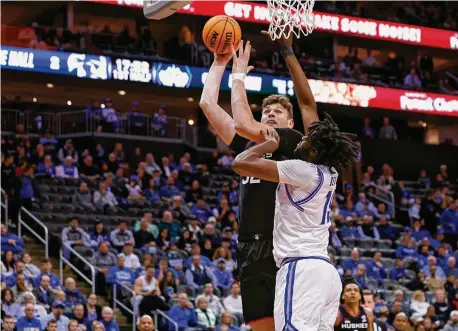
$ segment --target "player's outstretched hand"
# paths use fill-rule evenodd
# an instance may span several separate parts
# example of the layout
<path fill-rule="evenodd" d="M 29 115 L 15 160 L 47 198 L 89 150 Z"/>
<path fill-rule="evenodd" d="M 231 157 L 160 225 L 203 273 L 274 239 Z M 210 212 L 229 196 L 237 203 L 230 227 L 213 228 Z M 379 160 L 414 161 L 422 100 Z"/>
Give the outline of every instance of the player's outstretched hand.
<path fill-rule="evenodd" d="M 290 34 L 289 38 L 285 38 L 283 35 L 279 38 L 277 38 L 274 42 L 271 37 L 268 31 L 262 30 L 261 33 L 269 38 L 269 40 L 276 44 L 277 46 L 282 47 L 292 46 L 293 42 L 293 33 Z"/>
<path fill-rule="evenodd" d="M 231 48 L 233 59 L 232 73 L 239 73 L 248 74 L 255 67 L 251 66 L 248 66 L 248 65 L 250 58 L 251 50 L 251 46 L 250 41 L 246 41 L 245 49 L 244 47 L 243 40 L 241 40 L 239 44 L 238 51 L 238 56 L 236 52 L 236 51 L 232 45 Z"/>
<path fill-rule="evenodd" d="M 264 139 L 264 141 L 272 145 L 272 151 L 274 151 L 278 149 L 280 138 L 275 129 L 273 128 L 267 128 L 263 130 L 261 130 L 261 133 Z"/>
<path fill-rule="evenodd" d="M 226 54 L 220 54 L 214 53 L 214 64 L 219 66 L 223 66 L 226 67 L 229 62 L 232 58 L 233 56 L 232 52 L 230 52 Z"/>

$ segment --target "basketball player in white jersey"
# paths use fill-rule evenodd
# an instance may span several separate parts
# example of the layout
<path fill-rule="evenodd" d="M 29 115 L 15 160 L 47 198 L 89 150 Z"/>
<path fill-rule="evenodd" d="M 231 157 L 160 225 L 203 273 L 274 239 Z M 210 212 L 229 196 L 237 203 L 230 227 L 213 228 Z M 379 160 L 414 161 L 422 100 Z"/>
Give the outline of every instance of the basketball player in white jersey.
<path fill-rule="evenodd" d="M 275 330 L 286 331 L 333 330 L 339 305 L 342 286 L 339 275 L 329 260 L 327 252 L 329 233 L 328 229 L 331 223 L 330 208 L 338 177 L 337 169 L 341 171 L 349 167 L 356 161 L 358 146 L 350 140 L 345 133 L 340 132 L 338 127 L 329 115 L 325 114 L 325 119 L 311 124 L 308 133 L 298 145 L 295 151 L 295 159 L 283 161 L 274 161 L 263 157 L 276 151 L 280 139 L 275 130 L 269 129 L 263 132 L 265 142 L 255 146 L 238 155 L 233 164 L 233 170 L 242 176 L 254 176 L 264 180 L 278 183 L 275 211 L 273 239 L 274 257 L 279 269 L 276 278 L 275 303 L 274 308 Z"/>

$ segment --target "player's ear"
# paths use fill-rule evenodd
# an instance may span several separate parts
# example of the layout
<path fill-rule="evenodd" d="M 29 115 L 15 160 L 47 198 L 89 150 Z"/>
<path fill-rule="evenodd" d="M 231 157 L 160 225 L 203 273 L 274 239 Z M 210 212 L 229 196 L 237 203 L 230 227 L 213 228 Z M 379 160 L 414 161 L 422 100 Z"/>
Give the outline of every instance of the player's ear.
<path fill-rule="evenodd" d="M 287 126 L 289 127 L 287 128 L 294 128 L 294 120 L 293 119 L 289 119 L 288 122 Z"/>

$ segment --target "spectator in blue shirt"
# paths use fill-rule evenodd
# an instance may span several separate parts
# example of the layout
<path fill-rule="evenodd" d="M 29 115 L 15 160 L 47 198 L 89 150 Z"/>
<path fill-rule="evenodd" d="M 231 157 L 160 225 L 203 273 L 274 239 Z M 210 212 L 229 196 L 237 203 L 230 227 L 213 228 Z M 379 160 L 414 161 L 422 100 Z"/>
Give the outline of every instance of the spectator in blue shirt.
<path fill-rule="evenodd" d="M 387 277 L 387 273 L 382 263 L 382 256 L 381 252 L 377 251 L 376 251 L 374 255 L 374 256 L 373 260 L 368 262 L 367 265 L 367 276 L 374 279 L 378 281 L 381 281 Z"/>
<path fill-rule="evenodd" d="M 438 249 L 442 242 L 444 242 L 444 237 L 445 239 L 444 232 L 444 231 L 441 226 L 440 228 L 438 228 L 434 237 L 434 238 L 430 240 L 431 245 L 434 249 Z"/>
<path fill-rule="evenodd" d="M 457 279 L 458 277 L 458 269 L 456 265 L 456 258 L 452 256 L 450 256 L 447 261 L 447 265 L 445 271 L 447 276 L 450 275 L 454 275 Z"/>
<path fill-rule="evenodd" d="M 101 322 L 103 325 L 105 329 L 105 331 L 118 331 L 120 330 L 119 326 L 113 319 L 113 311 L 110 307 L 106 306 L 102 308 L 102 317 Z"/>
<path fill-rule="evenodd" d="M 158 182 L 161 180 L 158 178 L 156 179 L 150 179 L 149 184 L 149 188 L 148 188 L 143 191 L 146 199 L 151 202 L 154 202 L 162 200 L 161 199 L 159 192 L 156 189 L 156 182 Z"/>
<path fill-rule="evenodd" d="M 437 278 L 439 278 L 445 281 L 446 277 L 444 270 L 441 267 L 437 265 L 437 261 L 436 257 L 431 255 L 431 256 L 428 257 L 428 265 L 424 266 L 422 270 L 425 274 L 427 277 L 431 276 L 431 267 L 435 267 L 436 269 L 435 273 Z"/>
<path fill-rule="evenodd" d="M 50 145 L 52 150 L 55 150 L 55 145 L 59 144 L 58 143 L 57 139 L 55 137 L 51 136 L 50 130 L 48 129 L 46 129 L 44 133 L 44 136 L 40 138 L 39 143 L 43 145 L 49 144 Z"/>
<path fill-rule="evenodd" d="M 178 297 L 178 304 L 175 305 L 169 310 L 168 315 L 171 319 L 177 323 L 180 331 L 184 331 L 186 328 L 196 326 L 197 324 L 197 317 L 195 311 L 191 302 L 190 302 L 186 293 L 181 293 Z M 168 331 L 176 331 L 175 327 L 173 323 L 169 322 L 169 326 Z"/>
<path fill-rule="evenodd" d="M 367 289 L 367 280 L 366 265 L 363 263 L 362 263 L 358 265 L 356 271 L 354 275 L 355 279 L 357 280 L 360 285 L 362 289 Z"/>
<path fill-rule="evenodd" d="M 166 114 L 165 113 L 165 105 L 161 105 L 158 112 L 153 115 L 153 120 L 152 127 L 154 131 L 158 134 L 163 137 L 167 136 L 168 126 L 168 119 Z"/>
<path fill-rule="evenodd" d="M 420 172 L 420 176 L 417 180 L 417 182 L 419 185 L 423 185 L 426 189 L 430 189 L 431 185 L 431 180 L 429 176 L 427 174 L 426 170 L 422 169 Z"/>
<path fill-rule="evenodd" d="M 440 216 L 439 221 L 445 233 L 457 233 L 458 219 L 457 201 L 452 201 L 449 205 L 449 207 L 444 210 Z"/>
<path fill-rule="evenodd" d="M 200 222 L 205 223 L 207 222 L 209 217 L 213 215 L 210 209 L 206 204 L 205 200 L 201 197 L 197 200 L 197 204 L 196 204 L 192 207 L 191 211 L 196 217 Z"/>
<path fill-rule="evenodd" d="M 377 209 L 372 202 L 370 202 L 367 198 L 365 193 L 359 193 L 358 198 L 359 199 L 355 206 L 355 210 L 358 215 L 365 209 L 365 205 L 368 204 L 368 208 L 372 211 L 375 212 Z"/>
<path fill-rule="evenodd" d="M 364 263 L 360 258 L 360 254 L 358 249 L 357 248 L 353 248 L 351 252 L 351 258 L 349 259 L 344 260 L 343 265 L 344 272 L 346 270 L 351 270 L 352 274 L 354 274 L 356 270 L 358 265 Z"/>
<path fill-rule="evenodd" d="M 387 219 L 389 220 L 391 218 L 391 214 L 387 211 L 386 205 L 384 203 L 380 203 L 378 206 L 377 210 L 375 213 L 375 214 L 376 219 L 380 219 L 383 216 Z"/>
<path fill-rule="evenodd" d="M 28 303 L 25 307 L 25 316 L 22 317 L 18 319 L 16 325 L 17 331 L 42 331 L 43 329 L 41 323 L 41 322 L 38 318 L 34 317 L 34 304 L 30 303 Z"/>
<path fill-rule="evenodd" d="M 65 280 L 65 286 L 64 291 L 66 295 L 67 306 L 71 306 L 73 308 L 78 304 L 86 304 L 86 296 L 79 291 L 76 287 L 76 283 L 74 279 L 70 277 Z"/>
<path fill-rule="evenodd" d="M 19 237 L 13 234 L 8 233 L 6 228 L 4 224 L 1 224 L 1 250 L 4 252 L 10 250 L 14 254 L 22 254 L 24 251 L 24 241 Z"/>
<path fill-rule="evenodd" d="M 388 222 L 386 217 L 381 217 L 379 221 L 379 225 L 377 227 L 380 237 L 380 239 L 385 240 L 389 240 L 394 241 L 396 238 L 395 230 L 394 229 Z"/>
<path fill-rule="evenodd" d="M 403 235 L 401 242 L 397 248 L 395 253 L 397 258 L 402 259 L 409 259 L 416 260 L 417 258 L 417 253 L 415 249 L 411 247 L 410 240 L 410 236 L 406 235 Z"/>
<path fill-rule="evenodd" d="M 222 290 L 229 290 L 231 287 L 234 280 L 231 272 L 226 269 L 226 261 L 224 258 L 220 258 L 216 261 L 217 263 L 217 268 L 214 269 L 214 273 L 217 280 L 217 285 L 221 290 L 223 294 L 225 292 Z"/>
<path fill-rule="evenodd" d="M 346 239 L 351 239 L 360 238 L 361 233 L 359 224 L 358 226 L 357 223 L 357 219 L 354 219 L 350 216 L 348 216 L 343 223 L 343 225 L 341 228 L 341 233 L 343 238 Z"/>
<path fill-rule="evenodd" d="M 367 199 L 364 203 L 364 208 L 361 210 L 360 210 L 358 214 L 360 217 L 367 216 L 375 217 L 375 214 L 376 210 L 374 210 L 370 209 L 370 201 L 368 200 Z"/>
<path fill-rule="evenodd" d="M 355 210 L 353 202 L 349 199 L 348 199 L 345 204 L 345 206 L 340 209 L 340 211 L 341 215 L 345 218 L 349 217 L 353 217 L 356 216 L 357 212 Z"/>
<path fill-rule="evenodd" d="M 50 155 L 46 155 L 43 162 L 38 163 L 36 171 L 37 174 L 46 174 L 51 176 L 55 176 L 56 174 L 56 169 L 52 161 L 52 159 Z"/>
<path fill-rule="evenodd" d="M 374 131 L 372 127 L 370 125 L 370 119 L 367 117 L 365 117 L 363 121 L 364 124 L 362 130 L 362 134 L 364 138 L 368 138 L 373 139 L 374 137 Z"/>
<path fill-rule="evenodd" d="M 443 244 L 438 248 L 437 253 L 437 265 L 439 266 L 445 271 L 447 267 L 449 255 L 447 253 L 445 246 L 445 244 Z"/>
<path fill-rule="evenodd" d="M 413 226 L 411 236 L 418 242 L 422 241 L 425 237 L 429 239 L 431 239 L 431 235 L 427 229 L 423 227 L 422 222 L 420 219 L 414 219 L 413 222 Z"/>
<path fill-rule="evenodd" d="M 54 290 L 59 287 L 62 288 L 62 285 L 58 276 L 52 272 L 53 265 L 49 259 L 45 259 L 42 263 L 42 273 L 34 280 L 35 286 L 33 287 L 38 287 L 40 283 L 42 274 L 43 275 L 48 275 L 50 279 L 50 285 Z"/>
<path fill-rule="evenodd" d="M 415 68 L 412 68 L 409 73 L 409 74 L 405 76 L 404 83 L 404 84 L 406 87 L 416 89 L 416 88 L 420 89 L 422 86 L 422 84 L 418 76 Z"/>
<path fill-rule="evenodd" d="M 167 185 L 161 187 L 159 193 L 161 197 L 170 198 L 173 196 L 178 195 L 180 195 L 180 191 L 178 187 L 175 184 L 175 180 L 173 176 L 169 176 L 167 179 Z"/>
<path fill-rule="evenodd" d="M 19 195 L 21 202 L 24 207 L 29 208 L 31 209 L 32 205 L 32 201 L 35 197 L 35 191 L 33 181 L 33 176 L 34 170 L 32 166 L 28 165 L 27 165 L 24 170 L 23 174 L 21 177 L 21 187 Z"/>
<path fill-rule="evenodd" d="M 392 269 L 390 273 L 390 279 L 393 280 L 399 281 L 401 280 L 405 280 L 408 278 L 405 272 L 405 268 L 403 265 L 403 260 L 398 258 L 395 263 L 395 267 L 393 268 Z"/>
<path fill-rule="evenodd" d="M 124 255 L 120 254 L 117 257 L 117 265 L 110 268 L 106 280 L 107 284 L 114 286 L 118 283 L 124 284 L 129 286 L 134 284 L 135 280 L 135 273 L 130 269 L 125 267 L 125 260 Z M 121 290 L 121 288 L 118 289 Z"/>
<path fill-rule="evenodd" d="M 430 252 L 429 251 L 428 246 L 422 245 L 419 249 L 420 251 L 417 257 L 417 263 L 419 268 L 421 269 L 428 265 L 428 257 L 430 256 Z"/>

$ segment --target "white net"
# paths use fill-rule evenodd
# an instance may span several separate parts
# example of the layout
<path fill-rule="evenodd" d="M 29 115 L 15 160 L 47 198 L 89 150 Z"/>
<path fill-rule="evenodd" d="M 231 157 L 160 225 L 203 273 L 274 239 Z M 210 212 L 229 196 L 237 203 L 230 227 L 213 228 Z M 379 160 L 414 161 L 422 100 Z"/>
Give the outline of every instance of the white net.
<path fill-rule="evenodd" d="M 267 0 L 271 18 L 271 22 L 268 31 L 272 39 L 275 40 L 282 37 L 289 38 L 292 32 L 295 34 L 298 39 L 302 35 L 306 36 L 312 32 L 315 26 L 313 11 L 315 0 Z"/>

